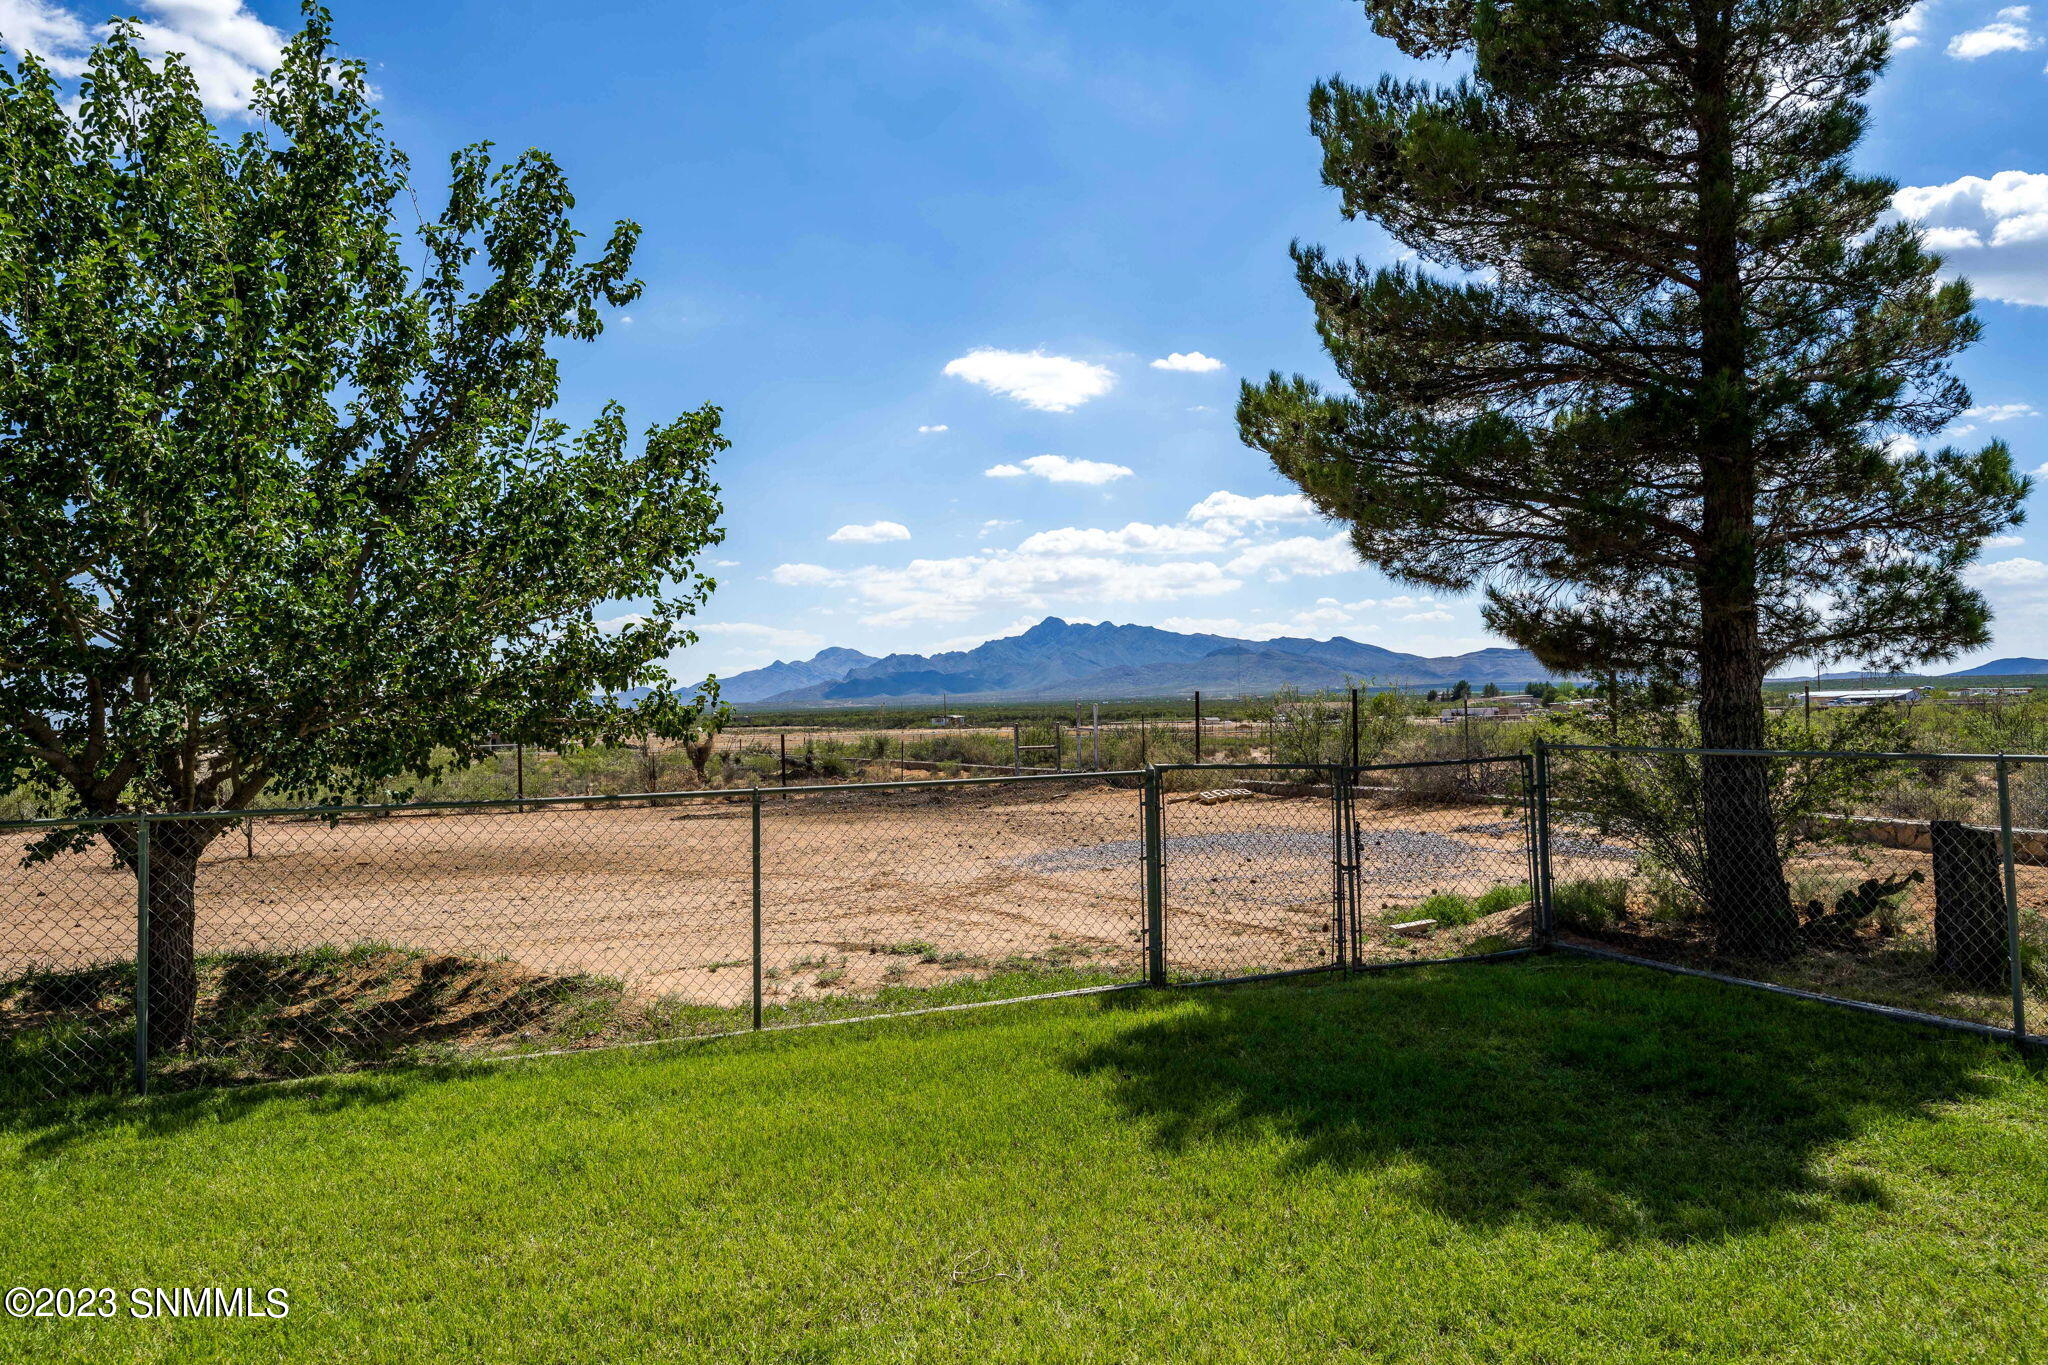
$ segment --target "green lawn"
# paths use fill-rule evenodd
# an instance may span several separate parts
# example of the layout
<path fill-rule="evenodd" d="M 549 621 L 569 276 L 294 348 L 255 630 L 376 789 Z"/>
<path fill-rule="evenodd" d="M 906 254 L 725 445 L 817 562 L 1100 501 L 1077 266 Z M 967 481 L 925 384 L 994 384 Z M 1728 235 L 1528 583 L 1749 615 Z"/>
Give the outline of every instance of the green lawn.
<path fill-rule="evenodd" d="M 64 1116 L 45 1111 L 0 1130 L 0 1284 L 283 1286 L 293 1312 L 277 1322 L 0 1322 L 0 1360 L 954 1361 L 1011 1360 L 2019 1361 L 2048 1351 L 2048 1087 L 2005 1048 L 1619 966 L 1543 959 L 1311 983 L 1110 995 L 503 1066 L 180 1096 Z"/>

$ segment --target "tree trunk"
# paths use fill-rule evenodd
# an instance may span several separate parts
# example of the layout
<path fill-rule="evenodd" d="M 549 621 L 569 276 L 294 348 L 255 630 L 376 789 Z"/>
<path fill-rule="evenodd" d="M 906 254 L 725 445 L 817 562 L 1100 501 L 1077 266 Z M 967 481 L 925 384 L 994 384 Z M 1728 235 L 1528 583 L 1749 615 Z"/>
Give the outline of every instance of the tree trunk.
<path fill-rule="evenodd" d="M 1701 617 L 1698 647 L 1699 725 L 1704 748 L 1765 748 L 1764 673 L 1757 591 L 1756 459 L 1747 367 L 1749 346 L 1741 252 L 1742 203 L 1736 165 L 1728 72 L 1729 38 L 1724 17 L 1702 26 L 1698 124 L 1698 253 L 1701 373 L 1697 402 L 1702 504 L 1696 583 Z M 1701 797 L 1707 909 L 1723 949 L 1767 957 L 1786 956 L 1798 947 L 1798 924 L 1778 856 L 1769 760 L 1738 756 L 1702 758 Z"/>
<path fill-rule="evenodd" d="M 1701 811 L 1707 910 L 1723 950 L 1769 958 L 1787 957 L 1799 947 L 1798 923 L 1778 852 L 1778 831 L 1771 803 L 1772 770 L 1769 759 L 1726 755 L 1701 758 Z M 1765 747 L 1761 657 L 1754 607 L 1746 612 L 1706 610 L 1701 654 L 1699 719 L 1702 744 L 1708 748 L 1760 749 Z"/>
<path fill-rule="evenodd" d="M 182 1050 L 193 1036 L 198 993 L 195 935 L 197 870 L 200 853 L 226 823 L 212 820 L 158 821 L 150 826 L 148 967 L 150 1054 L 155 1055 Z"/>

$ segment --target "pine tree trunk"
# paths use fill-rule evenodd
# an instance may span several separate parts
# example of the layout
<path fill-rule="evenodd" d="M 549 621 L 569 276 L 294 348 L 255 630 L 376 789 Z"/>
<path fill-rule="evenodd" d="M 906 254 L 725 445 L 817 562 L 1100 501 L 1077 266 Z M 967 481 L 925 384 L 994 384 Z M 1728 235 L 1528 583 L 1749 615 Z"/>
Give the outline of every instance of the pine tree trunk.
<path fill-rule="evenodd" d="M 1771 959 L 1790 955 L 1798 947 L 1798 924 L 1779 856 L 1776 820 L 1770 801 L 1772 774 L 1769 759 L 1710 755 L 1701 759 L 1701 796 L 1707 908 L 1722 949 Z M 1703 748 L 1764 749 L 1763 670 L 1755 608 L 1708 603 L 1703 590 L 1703 634 L 1700 661 L 1699 723 Z"/>
<path fill-rule="evenodd" d="M 1741 207 L 1727 70 L 1729 42 L 1725 16 L 1718 16 L 1701 29 L 1698 180 L 1701 377 L 1698 397 L 1702 508 L 1696 584 L 1701 612 L 1698 665 L 1700 733 L 1706 748 L 1757 749 L 1765 748 L 1764 668 L 1757 594 L 1756 456 L 1750 407 L 1746 303 L 1740 248 Z M 1727 755 L 1702 759 L 1702 808 L 1707 909 L 1723 949 L 1766 957 L 1785 956 L 1796 948 L 1798 927 L 1778 853 L 1768 760 Z"/>

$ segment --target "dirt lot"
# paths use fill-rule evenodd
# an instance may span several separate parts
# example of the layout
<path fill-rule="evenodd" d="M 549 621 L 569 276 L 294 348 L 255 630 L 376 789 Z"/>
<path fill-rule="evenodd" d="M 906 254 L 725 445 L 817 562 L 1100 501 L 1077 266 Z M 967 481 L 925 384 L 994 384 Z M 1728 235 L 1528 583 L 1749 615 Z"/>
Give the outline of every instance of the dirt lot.
<path fill-rule="evenodd" d="M 282 951 L 373 943 L 515 963 L 536 972 L 616 976 L 634 993 L 731 1006 L 748 999 L 751 973 L 751 824 L 746 804 L 716 799 L 646 807 L 564 806 L 326 821 L 262 819 L 248 859 L 239 829 L 218 838 L 201 867 L 201 952 Z M 768 798 L 763 814 L 763 961 L 770 1000 L 929 984 L 996 969 L 1064 966 L 1136 976 L 1142 965 L 1142 824 L 1138 791 L 1085 782 Z M 1166 808 L 1169 966 L 1178 974 L 1211 975 L 1312 965 L 1330 956 L 1331 808 L 1322 797 L 1259 797 L 1209 806 L 1181 801 Z M 1526 876 L 1521 828 L 1471 806 L 1364 811 L 1369 955 L 1439 956 L 1483 934 L 1515 930 L 1515 912 L 1428 940 L 1383 931 L 1379 913 L 1448 889 L 1473 894 Z M 128 959 L 134 954 L 133 879 L 99 850 L 28 868 L 0 865 L 0 976 Z"/>

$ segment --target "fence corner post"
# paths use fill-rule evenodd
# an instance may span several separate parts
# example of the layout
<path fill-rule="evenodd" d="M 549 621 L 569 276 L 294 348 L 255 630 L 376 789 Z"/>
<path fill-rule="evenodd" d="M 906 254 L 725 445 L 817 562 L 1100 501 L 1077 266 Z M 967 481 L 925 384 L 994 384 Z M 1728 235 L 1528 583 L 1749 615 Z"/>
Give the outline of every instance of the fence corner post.
<path fill-rule="evenodd" d="M 1144 842 L 1146 979 L 1153 987 L 1166 985 L 1163 821 L 1163 794 L 1159 769 L 1148 763 L 1144 786 L 1143 815 Z"/>
<path fill-rule="evenodd" d="M 150 923 L 151 877 L 149 863 L 150 839 L 150 823 L 146 812 L 138 814 L 136 824 L 135 869 L 137 884 L 137 948 L 135 978 L 135 1014 L 133 1079 L 137 1095 L 146 1095 L 148 1091 L 150 1048 Z"/>
<path fill-rule="evenodd" d="M 763 1028 L 763 970 L 762 955 L 763 937 L 762 894 L 762 810 L 760 786 L 756 784 L 750 788 L 751 844 L 751 948 L 752 970 L 751 992 L 752 1028 L 757 1031 Z"/>
<path fill-rule="evenodd" d="M 2000 838 L 2005 904 L 2007 951 L 2012 1007 L 2013 1037 L 2016 1045 L 2024 1045 L 2026 1034 L 2024 975 L 2017 890 L 2008 758 L 2002 751 L 1998 756 L 1996 770 L 1999 804 Z"/>
<path fill-rule="evenodd" d="M 1536 946 L 1543 948 L 1550 947 L 1554 931 L 1550 845 L 1549 782 L 1549 755 L 1545 740 L 1538 734 L 1532 744 L 1531 773 L 1532 783 L 1531 804 L 1532 842 L 1535 882 L 1531 889 Z"/>

